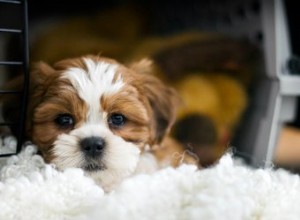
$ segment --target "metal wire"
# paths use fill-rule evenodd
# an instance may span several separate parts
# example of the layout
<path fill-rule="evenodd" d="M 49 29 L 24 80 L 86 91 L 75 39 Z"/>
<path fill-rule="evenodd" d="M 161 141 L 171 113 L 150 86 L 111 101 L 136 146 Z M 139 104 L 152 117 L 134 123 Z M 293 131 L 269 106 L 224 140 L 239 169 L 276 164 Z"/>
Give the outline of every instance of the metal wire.
<path fill-rule="evenodd" d="M 22 29 L 6 28 L 0 28 L 0 33 L 7 33 L 20 34 L 22 42 L 22 60 L 18 61 L 0 61 L 0 65 L 11 66 L 22 66 L 22 73 L 24 76 L 24 78 L 22 90 L 18 91 L 12 90 L 0 90 L 0 94 L 17 94 L 21 96 L 21 107 L 20 112 L 19 121 L 15 123 L 10 123 L 12 122 L 6 123 L 7 122 L 0 123 L 0 126 L 17 126 L 17 145 L 16 152 L 12 153 L 5 154 L 1 154 L 0 157 L 4 157 L 16 154 L 20 152 L 22 148 L 24 138 L 25 124 L 26 117 L 28 96 L 29 78 L 29 56 L 28 33 L 28 7 L 27 0 L 16 1 L 14 0 L 0 0 L 0 3 L 9 4 L 15 4 L 22 8 Z"/>

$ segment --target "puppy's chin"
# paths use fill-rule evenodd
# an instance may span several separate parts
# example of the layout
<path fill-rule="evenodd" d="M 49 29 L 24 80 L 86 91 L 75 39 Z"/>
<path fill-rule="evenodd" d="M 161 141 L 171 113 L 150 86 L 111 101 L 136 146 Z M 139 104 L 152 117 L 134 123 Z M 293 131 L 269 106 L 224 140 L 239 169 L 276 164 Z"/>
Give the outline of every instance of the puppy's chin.
<path fill-rule="evenodd" d="M 98 184 L 106 191 L 110 191 L 125 178 L 129 176 L 135 172 L 140 156 L 140 149 L 137 145 L 127 142 L 120 137 L 113 134 L 110 130 L 105 127 L 94 125 L 86 125 L 76 129 L 75 129 L 68 134 L 60 134 L 54 144 L 52 152 L 54 156 L 51 162 L 55 164 L 57 168 L 62 170 L 67 168 L 74 167 L 81 168 L 85 171 L 86 175 L 91 176 L 95 181 Z M 95 136 L 100 136 L 106 141 L 106 145 L 101 156 L 95 158 L 91 158 L 85 155 L 80 146 L 80 141 L 86 137 Z"/>

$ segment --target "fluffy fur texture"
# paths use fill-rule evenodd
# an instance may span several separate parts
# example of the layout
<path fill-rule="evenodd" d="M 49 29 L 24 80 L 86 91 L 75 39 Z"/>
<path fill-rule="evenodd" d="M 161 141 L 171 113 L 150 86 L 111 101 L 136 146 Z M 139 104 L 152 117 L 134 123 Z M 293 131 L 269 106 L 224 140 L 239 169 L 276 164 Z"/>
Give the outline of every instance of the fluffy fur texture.
<path fill-rule="evenodd" d="M 104 188 L 109 191 L 124 178 L 130 176 L 137 170 L 144 170 L 140 158 L 146 154 L 153 153 L 153 159 L 161 147 L 174 149 L 160 153 L 152 169 L 168 164 L 177 165 L 190 156 L 185 154 L 183 159 L 172 157 L 175 153 L 180 155 L 184 153 L 184 148 L 168 146 L 165 140 L 175 120 L 179 99 L 174 89 L 165 85 L 152 74 L 151 61 L 145 60 L 125 66 L 112 59 L 98 56 L 87 55 L 86 56 L 59 61 L 52 66 L 42 62 L 35 65 L 32 70 L 30 88 L 26 131 L 28 139 L 38 146 L 39 151 L 47 163 L 54 163 L 57 168 L 62 170 L 71 167 L 82 168 Z M 13 100 L 9 100 L 13 106 Z M 146 166 L 148 170 L 149 163 Z"/>
<path fill-rule="evenodd" d="M 0 219 L 21 219 L 25 220 L 40 219 L 88 220 L 99 219 L 129 219 L 133 220 L 148 219 L 161 219 L 174 220 L 178 219 L 243 220 L 263 220 L 299 219 L 300 215 L 299 205 L 300 201 L 300 179 L 298 175 L 294 175 L 284 170 L 275 170 L 271 168 L 261 169 L 253 169 L 242 164 L 229 154 L 224 155 L 216 165 L 206 169 L 198 170 L 193 165 L 183 165 L 176 169 L 170 167 L 151 174 L 138 175 L 127 179 L 111 193 L 105 194 L 102 188 L 96 185 L 93 180 L 85 176 L 82 170 L 77 168 L 69 168 L 64 171 L 58 171 L 51 166 L 44 163 L 42 158 L 36 154 L 34 146 L 28 145 L 21 154 L 9 158 L 5 166 L 1 167 L 0 198 Z"/>

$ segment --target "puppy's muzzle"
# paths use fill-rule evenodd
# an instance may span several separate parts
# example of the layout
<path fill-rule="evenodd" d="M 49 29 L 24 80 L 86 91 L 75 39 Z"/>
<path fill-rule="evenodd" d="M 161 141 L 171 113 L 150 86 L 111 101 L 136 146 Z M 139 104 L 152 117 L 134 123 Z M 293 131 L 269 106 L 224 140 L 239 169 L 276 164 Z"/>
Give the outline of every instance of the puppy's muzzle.
<path fill-rule="evenodd" d="M 80 145 L 81 149 L 87 157 L 93 158 L 97 158 L 101 156 L 103 152 L 106 145 L 104 138 L 93 136 L 92 137 L 88 137 L 81 140 Z"/>

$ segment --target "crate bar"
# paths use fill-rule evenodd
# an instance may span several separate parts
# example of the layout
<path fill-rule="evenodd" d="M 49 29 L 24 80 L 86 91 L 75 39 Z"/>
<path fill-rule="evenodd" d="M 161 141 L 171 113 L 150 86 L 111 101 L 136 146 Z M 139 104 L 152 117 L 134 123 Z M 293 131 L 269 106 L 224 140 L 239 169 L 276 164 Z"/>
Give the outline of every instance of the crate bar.
<path fill-rule="evenodd" d="M 23 65 L 23 62 L 21 61 L 0 61 L 0 65 Z"/>
<path fill-rule="evenodd" d="M 7 154 L 0 154 L 0 158 L 3 157 L 7 157 L 15 155 L 15 153 L 9 153 Z"/>
<path fill-rule="evenodd" d="M 0 0 L 0 3 L 4 3 L 15 4 L 21 4 L 21 1 L 11 0 Z"/>
<path fill-rule="evenodd" d="M 19 124 L 19 131 L 17 139 L 18 140 L 17 147 L 17 153 L 21 151 L 23 143 L 24 138 L 26 114 L 27 114 L 28 91 L 29 83 L 29 53 L 28 32 L 28 9 L 27 0 L 23 0 L 22 2 L 23 10 L 23 29 L 22 33 L 23 49 L 23 71 L 24 77 L 23 86 L 22 103 L 20 119 Z"/>
<path fill-rule="evenodd" d="M 23 30 L 17 29 L 4 28 L 0 28 L 0 32 L 5 33 L 21 33 L 22 31 Z"/>
<path fill-rule="evenodd" d="M 23 93 L 23 91 L 11 90 L 0 90 L 0 94 L 19 94 Z"/>

